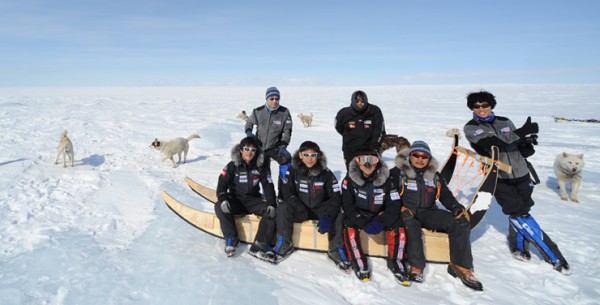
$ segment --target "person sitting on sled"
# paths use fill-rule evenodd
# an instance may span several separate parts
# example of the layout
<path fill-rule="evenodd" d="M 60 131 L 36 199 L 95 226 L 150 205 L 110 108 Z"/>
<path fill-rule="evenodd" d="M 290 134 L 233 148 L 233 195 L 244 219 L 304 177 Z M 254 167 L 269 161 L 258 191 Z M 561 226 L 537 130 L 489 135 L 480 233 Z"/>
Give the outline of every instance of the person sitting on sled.
<path fill-rule="evenodd" d="M 225 251 L 228 257 L 235 255 L 239 242 L 237 229 L 235 224 L 234 215 L 254 214 L 261 217 L 255 240 L 250 248 L 250 254 L 260 258 L 266 255 L 270 245 L 270 238 L 274 234 L 276 206 L 275 192 L 269 167 L 264 165 L 264 157 L 255 137 L 246 137 L 231 149 L 231 160 L 223 169 L 219 178 L 216 192 L 218 200 L 214 207 L 217 216 L 220 222 L 221 229 L 225 240 Z M 264 200 L 260 192 L 261 185 L 264 192 Z"/>
<path fill-rule="evenodd" d="M 399 190 L 403 205 L 401 215 L 407 238 L 406 254 L 410 270 L 408 275 L 411 282 L 423 282 L 423 270 L 426 264 L 422 238 L 422 228 L 448 233 L 450 252 L 450 262 L 448 268 L 448 272 L 455 277 L 458 276 L 465 285 L 476 290 L 483 290 L 482 285 L 473 274 L 473 262 L 470 239 L 471 228 L 469 214 L 455 198 L 437 171 L 438 162 L 432 155 L 428 144 L 422 141 L 414 141 L 410 148 L 400 151 L 395 159 L 395 167 L 389 171 L 395 188 Z M 436 203 L 438 199 L 447 210 L 439 209 Z"/>
<path fill-rule="evenodd" d="M 531 257 L 528 245 L 532 243 L 538 248 L 546 261 L 552 264 L 554 269 L 564 274 L 570 274 L 570 267 L 557 246 L 541 228 L 530 213 L 531 207 L 535 204 L 531 197 L 534 185 L 531 178 L 530 163 L 525 159 L 535 153 L 533 145 L 537 143 L 538 124 L 528 118 L 522 127 L 516 128 L 512 121 L 506 117 L 496 116 L 492 110 L 496 105 L 496 100 L 494 94 L 484 91 L 470 93 L 467 97 L 467 106 L 473 113 L 472 119 L 464 126 L 464 133 L 472 148 L 478 153 L 485 156 L 490 156 L 492 146 L 497 146 L 499 150 L 499 161 L 512 166 L 512 173 L 500 171 L 494 196 L 505 215 L 509 215 L 508 244 L 514 258 L 524 261 L 529 261 Z"/>
<path fill-rule="evenodd" d="M 349 161 L 348 172 L 342 183 L 342 203 L 344 219 L 344 245 L 346 249 L 346 254 L 351 262 L 355 274 L 363 282 L 369 281 L 371 273 L 370 264 L 362 249 L 361 244 L 360 232 L 364 231 L 368 234 L 374 235 L 384 232 L 388 247 L 388 267 L 401 284 L 406 284 L 406 275 L 398 262 L 402 260 L 404 242 L 401 238 L 401 221 L 400 216 L 401 202 L 399 193 L 395 190 L 389 177 L 389 167 L 381 160 L 377 151 L 370 151 L 365 153 L 360 153 Z"/>
<path fill-rule="evenodd" d="M 317 144 L 311 141 L 304 141 L 293 155 L 292 166 L 285 174 L 282 187 L 283 201 L 278 205 L 276 215 L 277 243 L 273 250 L 276 263 L 288 256 L 293 250 L 292 238 L 294 222 L 302 222 L 310 219 L 318 221 L 317 225 L 319 234 L 328 234 L 329 245 L 328 256 L 340 269 L 349 271 L 351 267 L 346 257 L 343 249 L 342 232 L 341 197 L 339 184 L 335 176 L 327 166 L 327 160 L 325 155 Z"/>

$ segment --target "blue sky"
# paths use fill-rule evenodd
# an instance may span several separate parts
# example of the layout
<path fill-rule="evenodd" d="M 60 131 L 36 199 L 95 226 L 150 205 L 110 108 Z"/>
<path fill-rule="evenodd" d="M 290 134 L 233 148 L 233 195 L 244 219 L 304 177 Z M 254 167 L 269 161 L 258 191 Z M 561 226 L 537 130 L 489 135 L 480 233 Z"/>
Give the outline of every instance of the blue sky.
<path fill-rule="evenodd" d="M 163 0 L 115 1 L 7 0 L 0 3 L 0 86 L 105 86 L 228 85 L 259 86 L 441 84 L 474 83 L 600 83 L 600 1 L 512 1 L 434 1 L 193 1 Z"/>

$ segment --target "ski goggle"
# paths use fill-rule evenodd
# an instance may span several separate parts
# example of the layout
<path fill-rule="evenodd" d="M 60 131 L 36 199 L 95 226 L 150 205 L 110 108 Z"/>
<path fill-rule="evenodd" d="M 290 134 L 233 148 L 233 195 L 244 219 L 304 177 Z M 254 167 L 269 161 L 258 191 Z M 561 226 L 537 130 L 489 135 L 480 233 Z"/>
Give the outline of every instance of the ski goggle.
<path fill-rule="evenodd" d="M 249 152 L 256 152 L 257 149 L 254 147 L 250 147 L 244 146 L 243 149 L 244 151 Z"/>
<path fill-rule="evenodd" d="M 416 159 L 420 159 L 427 160 L 431 158 L 431 156 L 427 154 L 423 154 L 415 153 L 414 152 L 410 154 L 410 156 L 416 158 Z"/>
<path fill-rule="evenodd" d="M 318 153 L 302 153 L 302 156 L 306 158 L 316 158 L 318 155 Z"/>
<path fill-rule="evenodd" d="M 377 156 L 369 155 L 364 155 L 360 156 L 357 156 L 356 159 L 357 163 L 358 163 L 363 166 L 369 168 L 375 165 L 379 162 L 379 158 Z"/>

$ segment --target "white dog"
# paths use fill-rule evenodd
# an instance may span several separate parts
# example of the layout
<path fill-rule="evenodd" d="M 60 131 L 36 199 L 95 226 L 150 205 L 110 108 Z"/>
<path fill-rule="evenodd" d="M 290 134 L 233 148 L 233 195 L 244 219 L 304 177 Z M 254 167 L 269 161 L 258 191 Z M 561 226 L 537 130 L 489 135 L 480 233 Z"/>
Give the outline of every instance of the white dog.
<path fill-rule="evenodd" d="M 62 155 L 63 159 L 63 167 L 66 167 L 66 158 L 68 157 L 71 163 L 71 166 L 74 167 L 74 153 L 72 141 L 68 138 L 67 134 L 67 130 L 64 130 L 61 135 L 57 150 L 57 154 L 55 162 L 55 164 L 58 164 L 58 160 L 61 155 Z"/>
<path fill-rule="evenodd" d="M 302 114 L 304 113 L 299 113 L 298 116 L 305 127 L 310 127 L 312 124 L 313 114 L 311 113 L 308 115 Z"/>
<path fill-rule="evenodd" d="M 188 142 L 195 138 L 200 138 L 200 136 L 196 134 L 193 134 L 186 138 L 179 137 L 168 141 L 163 141 L 156 139 L 151 143 L 150 147 L 153 147 L 161 152 L 164 156 L 163 161 L 168 159 L 172 161 L 173 167 L 174 169 L 176 166 L 173 156 L 177 154 L 178 156 L 178 160 L 177 164 L 181 162 L 181 155 L 183 152 L 183 163 L 187 162 L 186 161 L 187 155 L 189 148 Z"/>
<path fill-rule="evenodd" d="M 571 182 L 571 194 L 570 199 L 574 202 L 578 202 L 577 195 L 582 176 L 582 171 L 585 164 L 583 157 L 583 154 L 570 154 L 563 152 L 556 157 L 554 164 L 554 171 L 557 177 L 558 183 L 561 193 L 561 200 L 567 200 L 567 195 L 566 186 L 567 182 Z"/>

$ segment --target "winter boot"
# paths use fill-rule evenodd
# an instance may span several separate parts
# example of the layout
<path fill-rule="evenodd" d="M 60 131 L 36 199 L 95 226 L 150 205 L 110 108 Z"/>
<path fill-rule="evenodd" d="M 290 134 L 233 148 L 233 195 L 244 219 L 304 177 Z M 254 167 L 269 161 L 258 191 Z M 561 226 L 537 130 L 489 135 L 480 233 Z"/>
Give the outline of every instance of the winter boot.
<path fill-rule="evenodd" d="M 474 275 L 471 269 L 466 268 L 453 264 L 451 261 L 448 266 L 448 273 L 454 277 L 459 277 L 465 286 L 478 291 L 482 291 L 483 287 L 481 283 Z"/>
<path fill-rule="evenodd" d="M 415 266 L 411 266 L 410 269 L 408 276 L 409 276 L 410 281 L 414 282 L 421 283 L 424 281 L 423 269 Z"/>
<path fill-rule="evenodd" d="M 402 285 L 407 287 L 411 285 L 411 282 L 409 277 L 406 271 L 406 269 L 403 263 L 392 258 L 387 258 L 387 266 L 388 268 L 392 273 L 397 281 Z"/>
<path fill-rule="evenodd" d="M 513 257 L 514 258 L 521 261 L 528 262 L 531 258 L 531 254 L 528 252 L 520 250 L 515 250 L 511 252 Z"/>
<path fill-rule="evenodd" d="M 348 260 L 346 256 L 342 247 L 332 249 L 328 250 L 327 254 L 328 258 L 332 260 L 338 268 L 339 268 L 345 272 L 348 273 L 352 272 L 352 266 L 350 262 Z"/>
<path fill-rule="evenodd" d="M 259 259 L 263 260 L 268 261 L 268 258 L 267 253 L 269 250 L 269 246 L 267 243 L 256 241 L 254 241 L 249 250 L 249 254 Z"/>
<path fill-rule="evenodd" d="M 554 270 L 560 272 L 565 275 L 570 275 L 571 273 L 570 267 L 568 263 L 565 261 L 559 261 L 553 265 Z"/>
<path fill-rule="evenodd" d="M 282 235 L 279 235 L 277 239 L 277 243 L 273 250 L 268 254 L 272 260 L 273 264 L 277 264 L 287 258 L 294 250 L 293 244 L 291 241 L 284 239 Z"/>
<path fill-rule="evenodd" d="M 238 238 L 234 237 L 228 237 L 226 238 L 225 239 L 225 246 L 224 250 L 228 258 L 234 256 L 237 250 L 239 245 L 239 241 Z"/>

